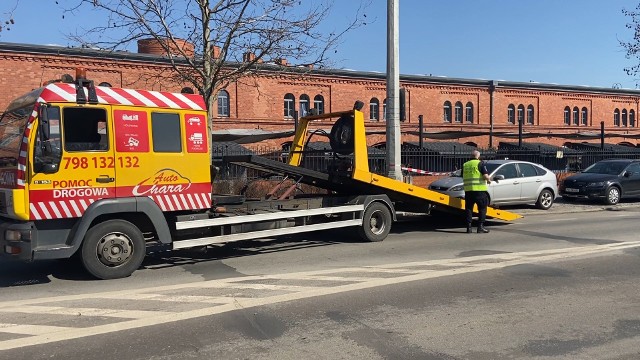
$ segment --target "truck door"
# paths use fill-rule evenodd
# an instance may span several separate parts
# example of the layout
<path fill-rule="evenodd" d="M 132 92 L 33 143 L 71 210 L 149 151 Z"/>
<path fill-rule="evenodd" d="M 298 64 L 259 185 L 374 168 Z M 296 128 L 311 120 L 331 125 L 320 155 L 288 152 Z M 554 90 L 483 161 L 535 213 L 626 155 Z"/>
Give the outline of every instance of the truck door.
<path fill-rule="evenodd" d="M 96 200 L 115 197 L 115 165 L 114 152 L 110 139 L 112 130 L 108 106 L 52 106 L 48 106 L 49 134 L 43 135 L 44 126 L 39 122 L 33 151 L 34 155 L 29 191 L 30 218 L 36 220 L 81 217 L 86 209 Z"/>

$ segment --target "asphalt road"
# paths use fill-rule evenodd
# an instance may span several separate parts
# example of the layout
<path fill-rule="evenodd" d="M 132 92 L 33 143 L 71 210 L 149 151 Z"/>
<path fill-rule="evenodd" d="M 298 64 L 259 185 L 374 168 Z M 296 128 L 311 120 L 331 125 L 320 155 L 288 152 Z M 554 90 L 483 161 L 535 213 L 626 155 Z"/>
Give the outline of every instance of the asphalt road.
<path fill-rule="evenodd" d="M 458 218 L 447 217 L 415 219 L 397 224 L 388 239 L 381 243 L 354 243 L 344 230 L 223 246 L 205 252 L 194 250 L 152 255 L 131 278 L 109 281 L 91 281 L 75 265 L 57 261 L 29 264 L 0 263 L 0 359 L 312 359 L 640 359 L 640 304 L 637 300 L 640 248 L 637 221 L 640 209 L 633 201 L 614 207 L 603 207 L 555 204 L 550 212 L 519 208 L 524 217 L 513 223 L 491 222 L 491 234 L 465 234 Z"/>

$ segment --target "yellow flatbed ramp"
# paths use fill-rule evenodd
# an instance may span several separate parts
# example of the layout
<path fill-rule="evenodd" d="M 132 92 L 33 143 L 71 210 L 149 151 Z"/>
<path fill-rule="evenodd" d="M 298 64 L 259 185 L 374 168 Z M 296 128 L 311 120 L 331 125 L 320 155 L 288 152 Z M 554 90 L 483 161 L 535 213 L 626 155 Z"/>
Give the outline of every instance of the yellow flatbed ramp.
<path fill-rule="evenodd" d="M 368 154 L 363 113 L 355 108 L 353 110 L 308 116 L 301 119 L 291 146 L 287 163 L 267 159 L 254 155 L 226 157 L 229 162 L 246 167 L 282 175 L 293 176 L 301 182 L 344 194 L 385 194 L 393 201 L 410 203 L 420 209 L 428 210 L 433 205 L 445 210 L 464 211 L 464 200 L 450 197 L 446 195 L 370 172 L 368 161 Z M 332 129 L 338 136 L 333 138 L 343 140 L 351 146 L 346 153 L 354 154 L 347 171 L 327 172 L 321 172 L 301 167 L 309 123 L 316 120 L 326 120 L 338 117 Z M 488 208 L 486 217 L 509 221 L 517 219 L 522 216 L 511 212 L 492 208 Z"/>
<path fill-rule="evenodd" d="M 423 188 L 415 185 L 409 184 L 380 175 L 375 174 L 368 172 L 355 172 L 352 179 L 369 183 L 378 187 L 386 189 L 391 192 L 403 194 L 447 207 L 461 210 L 465 210 L 465 201 L 462 199 L 451 197 L 447 195 Z M 487 210 L 487 217 L 508 221 L 511 221 L 522 217 L 521 215 L 507 211 L 489 207 Z"/>

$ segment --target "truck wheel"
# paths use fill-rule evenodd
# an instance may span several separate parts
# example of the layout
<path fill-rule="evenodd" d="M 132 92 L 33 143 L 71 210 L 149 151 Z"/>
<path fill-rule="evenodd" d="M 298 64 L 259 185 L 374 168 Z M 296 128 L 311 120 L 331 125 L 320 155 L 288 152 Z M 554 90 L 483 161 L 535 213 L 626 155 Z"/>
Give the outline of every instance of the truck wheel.
<path fill-rule="evenodd" d="M 620 190 L 617 186 L 612 186 L 608 188 L 606 192 L 606 196 L 604 200 L 605 204 L 610 205 L 617 205 L 620 200 Z"/>
<path fill-rule="evenodd" d="M 140 267 L 146 254 L 146 244 L 142 232 L 130 222 L 122 220 L 109 220 L 94 226 L 89 229 L 84 239 L 81 251 L 81 257 L 83 265 L 90 274 L 100 279 L 111 279 L 127 277 Z"/>
<path fill-rule="evenodd" d="M 366 209 L 363 216 L 363 223 L 361 228 L 359 228 L 359 235 L 363 240 L 371 242 L 376 242 L 384 240 L 386 238 L 390 231 L 392 220 L 391 212 L 387 206 L 379 202 L 372 202 Z"/>
<path fill-rule="evenodd" d="M 547 189 L 543 189 L 539 195 L 538 199 L 536 203 L 536 207 L 543 210 L 547 210 L 550 209 L 553 204 L 554 200 L 554 196 L 552 192 L 551 191 Z"/>

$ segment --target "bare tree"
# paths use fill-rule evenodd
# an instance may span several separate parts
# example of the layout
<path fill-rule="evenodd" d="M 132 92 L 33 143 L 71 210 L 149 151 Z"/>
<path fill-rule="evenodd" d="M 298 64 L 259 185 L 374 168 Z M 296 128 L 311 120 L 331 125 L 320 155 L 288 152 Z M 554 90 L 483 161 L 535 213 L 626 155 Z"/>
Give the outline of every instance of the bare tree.
<path fill-rule="evenodd" d="M 162 48 L 178 78 L 191 84 L 204 96 L 208 108 L 210 128 L 218 90 L 260 69 L 263 63 L 281 63 L 280 59 L 287 59 L 291 66 L 326 67 L 330 61 L 329 54 L 336 49 L 343 35 L 350 30 L 365 24 L 363 12 L 369 1 L 360 0 L 358 11 L 350 16 L 340 30 L 324 34 L 320 29 L 327 19 L 333 0 L 302 1 L 298 0 L 78 0 L 77 6 L 65 11 L 73 13 L 82 8 L 88 7 L 97 12 L 95 19 L 104 19 L 104 23 L 90 29 L 83 29 L 70 37 L 84 46 L 113 50 L 122 50 L 141 39 L 155 39 Z M 184 46 L 184 41 L 194 45 L 193 49 Z"/>
<path fill-rule="evenodd" d="M 637 63 L 638 64 L 623 68 L 628 75 L 635 76 L 640 73 L 640 4 L 633 10 L 622 9 L 622 13 L 632 19 L 631 22 L 626 24 L 626 28 L 633 30 L 634 34 L 633 40 L 629 41 L 625 41 L 619 40 L 620 45 L 626 50 L 626 58 L 629 59 L 633 58 L 637 59 Z"/>
<path fill-rule="evenodd" d="M 17 8 L 19 4 L 20 0 L 15 0 L 12 6 L 7 9 L 7 11 L 3 12 L 0 16 L 0 37 L 3 31 L 10 31 L 12 26 L 15 22 L 13 14 Z"/>

